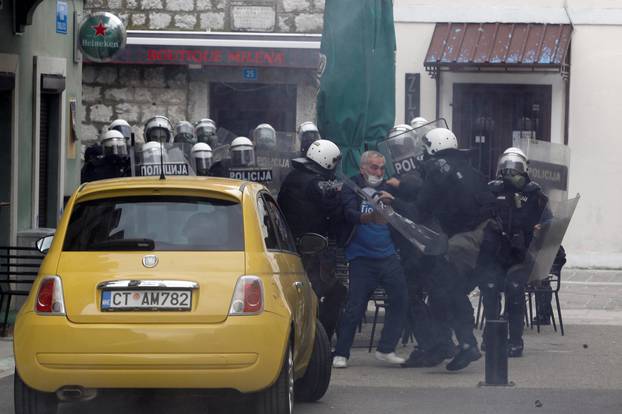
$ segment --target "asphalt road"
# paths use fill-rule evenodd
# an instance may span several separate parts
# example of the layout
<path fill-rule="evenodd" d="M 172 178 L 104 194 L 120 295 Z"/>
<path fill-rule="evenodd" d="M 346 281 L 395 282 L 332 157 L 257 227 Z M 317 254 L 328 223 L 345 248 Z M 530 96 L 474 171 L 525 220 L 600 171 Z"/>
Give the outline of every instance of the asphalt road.
<path fill-rule="evenodd" d="M 389 367 L 378 361 L 365 349 L 355 348 L 347 370 L 334 370 L 330 390 L 320 403 L 296 405 L 296 414 L 347 413 L 365 414 L 392 413 L 495 413 L 579 413 L 622 414 L 622 354 L 619 347 L 622 342 L 622 326 L 594 326 L 568 325 L 565 338 L 553 332 L 551 327 L 544 328 L 541 334 L 528 330 L 525 337 L 526 349 L 524 358 L 510 359 L 510 379 L 517 384 L 513 387 L 478 387 L 477 383 L 483 379 L 484 357 L 461 372 L 449 373 L 443 366 L 425 369 L 405 369 Z M 117 391 L 103 393 L 100 397 L 87 403 L 63 405 L 59 413 L 65 414 L 87 413 L 92 414 L 160 414 L 181 413 L 186 414 L 249 413 L 248 401 L 239 397 L 207 396 L 201 391 Z M 0 414 L 13 413 L 12 382 L 13 376 L 0 379 Z M 405 356 L 410 349 L 400 347 L 397 352 Z"/>

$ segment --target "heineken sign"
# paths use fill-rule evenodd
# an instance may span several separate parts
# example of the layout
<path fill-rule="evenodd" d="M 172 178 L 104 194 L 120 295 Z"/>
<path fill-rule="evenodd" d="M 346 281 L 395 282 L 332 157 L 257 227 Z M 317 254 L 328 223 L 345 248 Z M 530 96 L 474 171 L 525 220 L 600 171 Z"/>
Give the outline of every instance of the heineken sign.
<path fill-rule="evenodd" d="M 104 62 L 111 61 L 125 47 L 127 35 L 125 28 L 121 20 L 116 16 L 107 12 L 99 12 L 88 16 L 84 19 L 80 25 L 78 33 L 78 45 L 85 57 L 94 62 Z"/>

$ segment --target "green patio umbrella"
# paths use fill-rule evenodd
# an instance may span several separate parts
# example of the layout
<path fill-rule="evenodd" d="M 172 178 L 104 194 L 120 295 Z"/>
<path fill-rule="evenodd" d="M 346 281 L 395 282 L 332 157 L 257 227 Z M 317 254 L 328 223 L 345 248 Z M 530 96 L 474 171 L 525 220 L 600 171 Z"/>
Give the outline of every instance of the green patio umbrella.
<path fill-rule="evenodd" d="M 353 174 L 358 170 L 358 161 L 365 148 L 374 149 L 377 142 L 383 139 L 395 121 L 395 36 L 392 0 L 326 0 L 321 51 L 322 56 L 320 86 L 317 102 L 318 124 L 322 137 L 330 139 L 338 145 L 342 152 L 344 173 Z"/>

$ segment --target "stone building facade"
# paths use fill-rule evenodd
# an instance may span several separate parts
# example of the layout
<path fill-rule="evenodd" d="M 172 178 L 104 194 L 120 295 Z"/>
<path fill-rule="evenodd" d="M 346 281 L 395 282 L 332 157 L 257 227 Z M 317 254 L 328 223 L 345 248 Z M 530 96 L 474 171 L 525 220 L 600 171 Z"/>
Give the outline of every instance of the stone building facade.
<path fill-rule="evenodd" d="M 270 65 L 270 61 L 213 65 L 205 62 L 182 61 L 163 64 L 150 58 L 140 62 L 131 60 L 110 64 L 95 64 L 87 62 L 83 65 L 83 99 L 82 140 L 85 146 L 96 140 L 111 120 L 125 118 L 134 128 L 138 138 L 142 138 L 142 124 L 153 115 L 166 115 L 175 123 L 182 120 L 196 121 L 206 117 L 219 118 L 213 113 L 214 106 L 236 106 L 242 97 L 228 98 L 221 102 L 210 102 L 210 97 L 223 95 L 214 89 L 224 85 L 234 93 L 241 90 L 266 89 L 268 99 L 274 99 L 279 87 L 295 85 L 294 96 L 285 101 L 266 102 L 264 98 L 256 94 L 250 100 L 258 101 L 256 110 L 269 105 L 290 107 L 295 104 L 295 124 L 314 118 L 317 87 L 314 64 L 299 68 L 293 57 L 290 63 Z M 128 43 L 146 33 L 166 39 L 158 50 L 170 51 L 170 47 L 185 47 L 195 53 L 206 53 L 210 49 L 203 46 L 197 47 L 197 42 L 209 43 L 210 47 L 218 46 L 224 55 L 245 46 L 245 39 L 257 41 L 263 45 L 246 47 L 251 53 L 289 51 L 289 44 L 316 33 L 312 48 L 305 51 L 317 56 L 323 20 L 324 0 L 85 0 L 85 14 L 108 10 L 122 19 L 129 31 Z M 217 33 L 234 33 L 234 39 L 218 40 Z M 131 47 L 141 48 L 151 55 L 153 50 L 137 41 Z M 291 119 L 280 126 L 293 132 Z M 251 113 L 254 108 L 246 108 L 238 116 Z M 229 48 L 229 44 L 237 39 L 235 47 Z M 242 73 L 250 68 L 251 77 Z M 269 92 L 270 84 L 275 87 L 274 93 Z M 178 32 L 184 32 L 185 36 L 179 37 Z M 238 126 L 245 132 L 246 126 Z"/>

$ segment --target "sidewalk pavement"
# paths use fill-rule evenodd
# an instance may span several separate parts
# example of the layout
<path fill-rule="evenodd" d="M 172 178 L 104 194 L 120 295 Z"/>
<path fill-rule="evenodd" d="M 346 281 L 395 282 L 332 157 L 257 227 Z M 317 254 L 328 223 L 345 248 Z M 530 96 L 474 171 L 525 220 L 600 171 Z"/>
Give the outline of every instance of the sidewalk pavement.
<path fill-rule="evenodd" d="M 564 269 L 562 273 L 562 286 L 559 294 L 561 303 L 564 326 L 573 325 L 597 325 L 622 326 L 622 270 Z M 537 347 L 527 353 L 535 352 L 545 355 L 569 352 L 565 349 L 582 336 L 585 330 L 581 329 L 566 328 L 566 336 L 562 337 L 557 333 L 553 333 L 552 326 L 542 327 L 542 334 L 533 336 L 526 328 L 527 335 L 537 338 Z M 14 371 L 13 350 L 12 338 L 0 338 L 0 378 L 12 375 Z M 368 317 L 369 323 L 365 325 L 362 333 L 355 338 L 355 346 L 364 347 L 368 345 L 372 317 Z M 362 349 L 353 351 L 359 355 L 366 355 L 368 351 Z M 427 381 L 433 378 L 444 378 L 448 375 L 428 376 Z M 361 372 L 361 379 L 374 375 Z M 617 385 L 622 389 L 622 381 L 617 381 Z M 588 354 L 579 350 L 577 354 L 586 355 Z M 616 340 L 622 343 L 622 336 Z M 376 341 L 380 332 L 376 331 Z M 347 370 L 351 372 L 356 370 Z"/>

